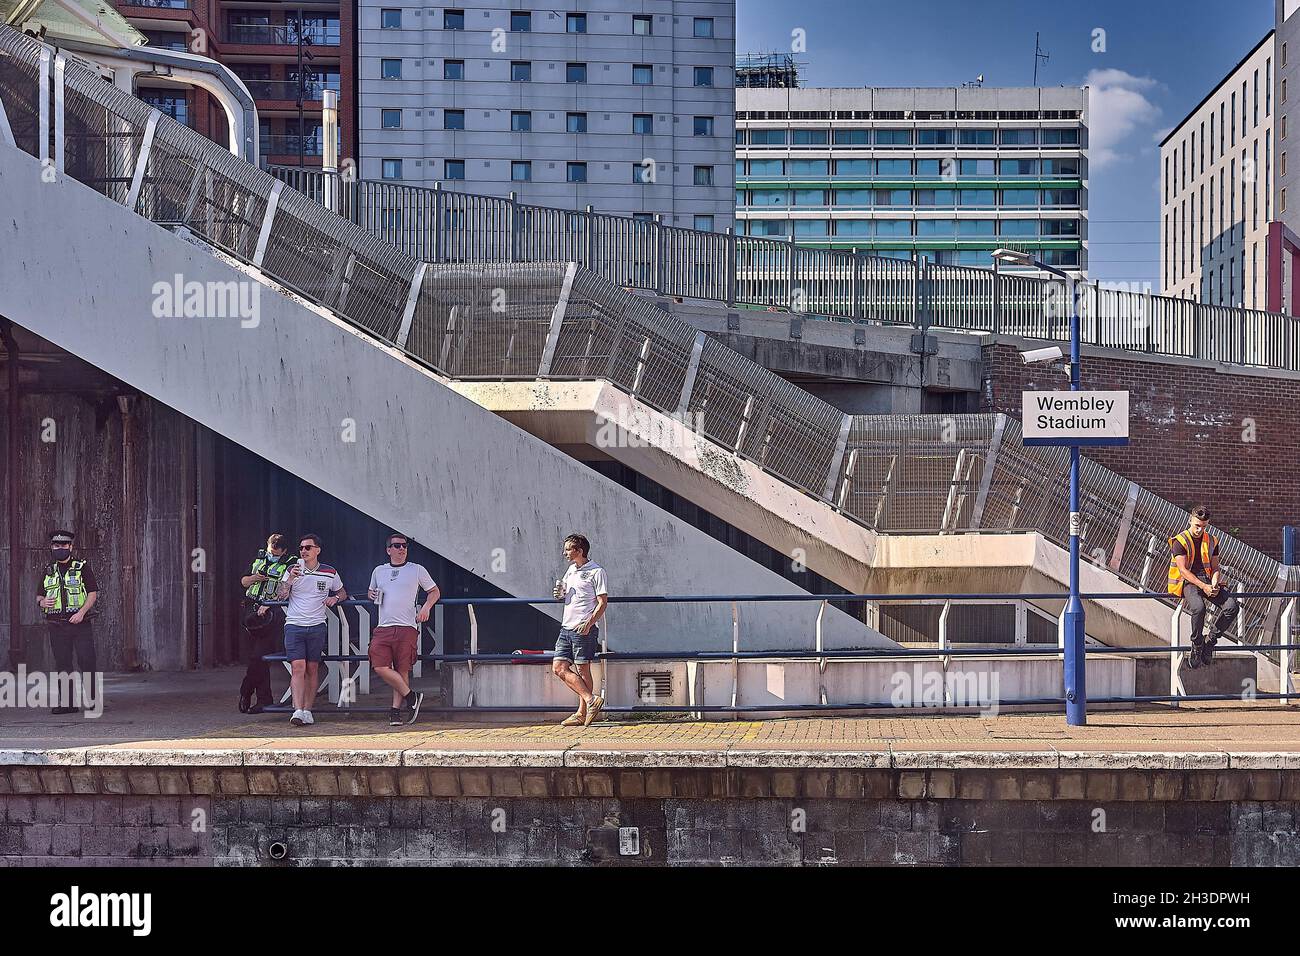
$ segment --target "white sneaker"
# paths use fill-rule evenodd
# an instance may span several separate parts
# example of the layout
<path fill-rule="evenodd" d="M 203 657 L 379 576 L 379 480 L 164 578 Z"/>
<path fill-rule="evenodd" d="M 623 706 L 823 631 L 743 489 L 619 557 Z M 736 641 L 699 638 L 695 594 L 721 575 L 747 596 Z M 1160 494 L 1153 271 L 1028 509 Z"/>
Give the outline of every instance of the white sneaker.
<path fill-rule="evenodd" d="M 295 726 L 301 726 L 308 721 L 304 720 L 303 716 L 305 712 L 300 709 L 296 709 L 290 719 L 290 723 Z"/>
<path fill-rule="evenodd" d="M 303 710 L 301 713 L 301 719 L 303 724 L 308 725 L 314 724 L 314 718 L 310 710 Z"/>

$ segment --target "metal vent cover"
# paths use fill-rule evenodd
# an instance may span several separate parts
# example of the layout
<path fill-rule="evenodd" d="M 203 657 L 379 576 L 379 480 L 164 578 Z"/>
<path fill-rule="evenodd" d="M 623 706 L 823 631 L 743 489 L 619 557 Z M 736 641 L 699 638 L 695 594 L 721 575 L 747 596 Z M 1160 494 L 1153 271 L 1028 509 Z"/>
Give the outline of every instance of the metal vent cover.
<path fill-rule="evenodd" d="M 636 684 L 638 700 L 645 704 L 652 704 L 670 702 L 673 698 L 673 683 L 671 671 L 638 671 Z"/>

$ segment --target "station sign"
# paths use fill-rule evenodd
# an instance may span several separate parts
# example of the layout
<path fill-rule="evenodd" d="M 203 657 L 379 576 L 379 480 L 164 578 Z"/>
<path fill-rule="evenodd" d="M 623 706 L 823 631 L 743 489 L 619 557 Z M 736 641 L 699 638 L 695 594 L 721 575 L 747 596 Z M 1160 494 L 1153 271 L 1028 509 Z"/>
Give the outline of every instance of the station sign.
<path fill-rule="evenodd" d="M 1125 391 L 1023 391 L 1022 396 L 1022 436 L 1024 445 L 1073 446 L 1127 445 L 1129 440 L 1129 393 Z"/>

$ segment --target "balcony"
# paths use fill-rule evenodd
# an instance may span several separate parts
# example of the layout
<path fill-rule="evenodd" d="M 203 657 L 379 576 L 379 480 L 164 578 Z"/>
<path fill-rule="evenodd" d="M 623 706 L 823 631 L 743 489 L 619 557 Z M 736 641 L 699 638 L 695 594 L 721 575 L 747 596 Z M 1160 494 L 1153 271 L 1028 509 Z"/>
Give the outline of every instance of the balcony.
<path fill-rule="evenodd" d="M 294 134 L 261 134 L 259 142 L 259 149 L 262 156 L 298 156 L 301 145 L 301 154 L 305 156 L 319 157 L 323 155 L 323 134 L 317 132 L 304 135 Z"/>
<path fill-rule="evenodd" d="M 173 9 L 191 9 L 191 4 L 190 0 L 124 0 L 122 6 Z"/>
<path fill-rule="evenodd" d="M 294 23 L 286 24 L 228 24 L 226 31 L 225 41 L 232 44 L 251 45 L 298 46 L 298 29 Z M 336 23 L 329 25 L 307 25 L 302 32 L 302 36 L 313 46 L 340 46 L 340 28 Z"/>
<path fill-rule="evenodd" d="M 299 94 L 299 84 L 297 80 L 242 79 L 254 100 L 296 101 Z M 320 102 L 323 98 L 323 93 L 326 89 L 340 92 L 340 81 L 338 75 L 333 75 L 326 80 L 310 79 L 304 84 L 302 89 L 304 102 Z"/>

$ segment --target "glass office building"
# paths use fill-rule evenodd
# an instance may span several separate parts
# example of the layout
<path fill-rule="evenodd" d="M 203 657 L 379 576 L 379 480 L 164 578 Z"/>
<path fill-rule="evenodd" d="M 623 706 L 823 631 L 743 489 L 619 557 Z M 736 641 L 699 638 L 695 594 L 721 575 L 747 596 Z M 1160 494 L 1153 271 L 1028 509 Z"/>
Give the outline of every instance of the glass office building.
<path fill-rule="evenodd" d="M 847 249 L 906 259 L 923 256 L 936 263 L 991 267 L 990 251 L 1002 245 L 1027 250 L 1045 262 L 1085 275 L 1087 267 L 1087 88 L 832 89 L 826 88 L 736 89 L 736 198 L 738 231 L 750 235 L 791 239 L 801 245 Z"/>

